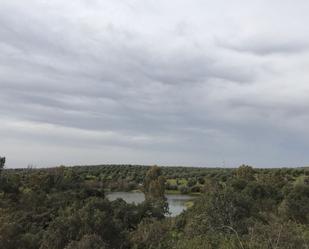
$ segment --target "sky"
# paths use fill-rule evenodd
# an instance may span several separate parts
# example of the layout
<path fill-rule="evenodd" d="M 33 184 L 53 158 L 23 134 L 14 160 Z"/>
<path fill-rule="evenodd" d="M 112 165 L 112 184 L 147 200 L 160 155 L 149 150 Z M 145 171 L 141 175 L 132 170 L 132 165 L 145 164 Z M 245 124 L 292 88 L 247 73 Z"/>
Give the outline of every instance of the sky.
<path fill-rule="evenodd" d="M 309 0 L 230 0 L 167 0 L 76 0 L 72 1 L 54 0 L 0 0 L 0 156 L 7 156 L 7 168 L 20 167 L 44 167 L 60 165 L 74 165 L 114 163 L 119 164 L 143 164 L 234 167 L 244 163 L 257 167 L 309 166 L 309 28 Z"/>

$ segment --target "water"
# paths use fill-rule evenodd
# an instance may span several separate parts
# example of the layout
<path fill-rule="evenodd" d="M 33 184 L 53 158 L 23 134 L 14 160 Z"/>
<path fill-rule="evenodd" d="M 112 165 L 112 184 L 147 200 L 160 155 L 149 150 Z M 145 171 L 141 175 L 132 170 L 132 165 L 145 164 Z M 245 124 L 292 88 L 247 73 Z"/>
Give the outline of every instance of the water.
<path fill-rule="evenodd" d="M 186 209 L 185 202 L 192 199 L 195 198 L 189 195 L 165 194 L 166 197 L 169 205 L 169 211 L 173 217 L 179 215 L 182 211 Z M 142 202 L 145 200 L 144 195 L 143 193 L 135 192 L 111 192 L 107 194 L 107 198 L 111 201 L 121 198 L 122 199 L 128 203 L 133 203 L 137 204 Z"/>

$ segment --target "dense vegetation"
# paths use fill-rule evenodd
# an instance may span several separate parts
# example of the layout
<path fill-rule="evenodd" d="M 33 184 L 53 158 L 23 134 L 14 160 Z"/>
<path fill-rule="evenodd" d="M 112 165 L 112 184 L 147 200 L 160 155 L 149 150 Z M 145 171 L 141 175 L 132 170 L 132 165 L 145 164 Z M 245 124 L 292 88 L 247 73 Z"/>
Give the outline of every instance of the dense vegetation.
<path fill-rule="evenodd" d="M 98 166 L 59 167 L 46 169 L 0 169 L 0 248 L 13 249 L 131 249 L 174 249 L 190 248 L 195 249 L 239 249 L 272 249 L 309 248 L 309 168 L 285 169 L 254 169 L 248 166 L 242 166 L 237 169 L 166 167 L 152 167 L 128 165 L 104 165 Z M 199 197 L 195 199 L 193 207 L 174 218 L 167 218 L 168 206 L 164 195 L 167 190 L 177 193 L 200 193 Z M 106 197 L 106 190 L 139 190 L 145 193 L 145 202 L 137 205 L 127 203 L 120 199 L 110 202 Z"/>
<path fill-rule="evenodd" d="M 144 178 L 150 166 L 130 165 L 99 165 L 97 166 L 76 166 L 72 168 L 66 168 L 63 166 L 57 169 L 53 168 L 45 169 L 35 169 L 31 168 L 23 169 L 6 170 L 8 174 L 13 174 L 26 175 L 30 172 L 38 177 L 50 177 L 55 174 L 55 171 L 60 171 L 61 168 L 65 171 L 67 175 L 72 174 L 78 175 L 79 180 L 85 183 L 93 185 L 98 185 L 106 190 L 113 191 L 130 191 L 140 189 L 144 181 Z M 173 193 L 191 193 L 200 192 L 203 186 L 205 177 L 209 177 L 221 181 L 225 181 L 232 176 L 232 169 L 212 168 L 175 167 L 161 167 L 162 174 L 166 180 L 166 191 Z"/>

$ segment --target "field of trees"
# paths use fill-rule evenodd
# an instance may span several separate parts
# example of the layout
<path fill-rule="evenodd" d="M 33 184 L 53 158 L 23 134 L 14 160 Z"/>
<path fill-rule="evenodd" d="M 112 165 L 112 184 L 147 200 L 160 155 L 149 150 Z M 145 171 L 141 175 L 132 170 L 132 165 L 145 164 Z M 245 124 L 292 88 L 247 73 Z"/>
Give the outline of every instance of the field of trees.
<path fill-rule="evenodd" d="M 11 249 L 177 249 L 297 249 L 309 249 L 309 168 L 257 169 L 244 165 L 236 169 L 176 167 L 153 167 L 134 165 L 98 165 L 94 166 L 59 167 L 44 169 L 0 169 L 0 248 Z M 167 217 L 168 205 L 165 197 L 165 193 L 190 194 L 197 195 L 192 206 L 177 217 Z M 145 202 L 138 204 L 130 204 L 120 199 L 111 202 L 105 197 L 108 191 L 142 191 L 145 195 Z"/>

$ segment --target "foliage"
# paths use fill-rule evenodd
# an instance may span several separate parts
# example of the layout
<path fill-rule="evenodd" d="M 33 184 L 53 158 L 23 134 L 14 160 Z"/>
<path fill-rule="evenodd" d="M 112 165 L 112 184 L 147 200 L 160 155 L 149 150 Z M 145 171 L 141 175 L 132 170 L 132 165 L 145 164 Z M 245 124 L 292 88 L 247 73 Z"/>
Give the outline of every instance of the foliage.
<path fill-rule="evenodd" d="M 0 157 L 0 175 L 1 173 L 1 172 L 4 167 L 6 160 L 6 158 L 4 157 Z"/>
<path fill-rule="evenodd" d="M 73 167 L 60 167 L 45 169 L 2 169 L 0 179 L 0 248 L 11 249 L 152 249 L 274 249 L 309 248 L 309 199 L 308 168 L 284 169 L 254 169 L 249 166 L 243 165 L 237 169 L 219 169 L 171 167 L 152 167 L 133 165 L 105 165 L 107 166 Z M 167 206 L 164 190 L 172 190 L 185 194 L 197 191 L 201 194 L 195 200 L 193 206 L 175 218 L 165 217 Z M 105 191 L 110 189 L 130 191 L 144 190 L 146 201 L 137 205 L 127 203 L 121 199 L 110 201 L 105 197 Z"/>

